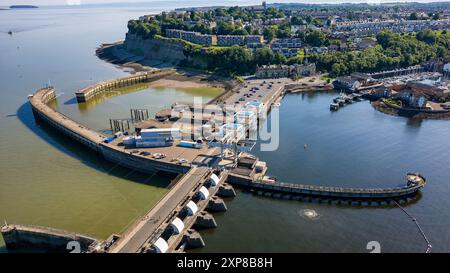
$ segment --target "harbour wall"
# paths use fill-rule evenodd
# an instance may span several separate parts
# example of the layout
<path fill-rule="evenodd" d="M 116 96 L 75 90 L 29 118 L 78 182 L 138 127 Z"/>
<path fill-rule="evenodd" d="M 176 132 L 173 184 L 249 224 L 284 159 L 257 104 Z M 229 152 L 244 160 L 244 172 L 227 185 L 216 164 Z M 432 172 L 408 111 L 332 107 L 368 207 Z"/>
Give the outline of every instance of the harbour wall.
<path fill-rule="evenodd" d="M 145 173 L 152 173 L 160 171 L 165 172 L 179 174 L 183 174 L 188 172 L 191 167 L 189 166 L 178 164 L 169 164 L 165 162 L 152 159 L 153 158 L 146 158 L 142 157 L 119 150 L 102 143 L 100 146 L 100 152 L 103 157 L 109 161 L 116 163 L 122 166 L 130 169 L 139 171 Z"/>
<path fill-rule="evenodd" d="M 64 115 L 49 107 L 48 103 L 56 98 L 54 87 L 48 87 L 39 90 L 32 95 L 28 96 L 34 115 L 65 135 L 98 152 L 100 151 L 100 143 L 106 139 L 106 136 L 82 125 L 76 122 Z"/>
<path fill-rule="evenodd" d="M 68 251 L 84 252 L 88 251 L 89 247 L 97 243 L 96 239 L 87 236 L 52 228 L 24 225 L 4 225 L 1 229 L 1 233 L 8 249 L 9 250 L 20 250 L 22 249 L 27 250 L 32 246 L 34 250 L 38 250 L 53 252 L 70 252 Z M 77 242 L 71 247 L 70 242 L 73 241 Z"/>
<path fill-rule="evenodd" d="M 426 184 L 426 180 L 422 175 L 417 175 L 421 178 L 421 182 L 415 185 L 405 185 L 404 187 L 386 188 L 376 188 L 372 189 L 368 188 L 355 188 L 333 187 L 287 183 L 272 181 L 260 180 L 256 180 L 234 174 L 230 174 L 227 181 L 231 184 L 256 191 L 273 193 L 281 195 L 294 196 L 298 195 L 309 196 L 316 198 L 346 199 L 369 200 L 400 199 L 412 196 L 418 192 Z M 275 196 L 274 194 L 270 194 L 270 196 Z"/>
<path fill-rule="evenodd" d="M 85 102 L 94 97 L 115 89 L 132 85 L 139 83 L 155 81 L 162 78 L 172 74 L 176 71 L 172 69 L 164 69 L 162 70 L 154 71 L 122 78 L 101 82 L 91 86 L 89 86 L 75 93 L 78 102 Z"/>
<path fill-rule="evenodd" d="M 178 174 L 189 172 L 190 166 L 179 164 L 163 162 L 152 158 L 146 158 L 133 154 L 131 154 L 105 143 L 106 136 L 96 131 L 86 127 L 76 122 L 64 115 L 49 107 L 48 103 L 56 98 L 53 86 L 38 90 L 35 94 L 29 96 L 29 100 L 35 117 L 40 119 L 58 131 L 82 144 L 103 156 L 107 160 L 122 166 L 145 173 L 153 173 L 160 171 Z"/>

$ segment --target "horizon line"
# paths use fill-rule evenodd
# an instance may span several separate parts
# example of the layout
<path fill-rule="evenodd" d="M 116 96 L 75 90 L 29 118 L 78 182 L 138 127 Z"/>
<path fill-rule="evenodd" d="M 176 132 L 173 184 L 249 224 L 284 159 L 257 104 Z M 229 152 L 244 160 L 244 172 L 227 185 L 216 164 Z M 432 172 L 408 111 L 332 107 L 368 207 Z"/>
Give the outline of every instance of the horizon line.
<path fill-rule="evenodd" d="M 323 0 L 323 2 L 316 3 L 300 2 L 279 2 L 275 1 L 271 3 L 266 4 L 271 5 L 277 4 L 278 5 L 300 4 L 314 6 L 327 5 L 356 4 L 378 5 L 401 4 L 412 4 L 416 3 L 421 4 L 449 3 L 450 3 L 450 0 L 443 1 L 435 0 L 411 0 L 395 1 L 371 0 L 352 0 L 348 1 L 344 0 L 335 0 L 337 1 L 329 0 Z M 161 0 L 149 1 L 139 0 L 141 1 L 125 2 L 116 2 L 94 3 L 66 4 L 20 4 L 0 5 L 0 8 L 8 8 L 11 6 L 26 6 L 49 7 L 70 7 L 93 6 L 123 5 L 129 4 L 134 5 L 145 4 L 149 4 L 157 2 L 165 3 L 170 2 L 188 3 L 189 2 L 194 5 L 197 0 Z M 229 5 L 216 5 L 212 3 L 211 5 L 203 5 L 199 7 L 224 7 Z M 237 4 L 233 5 L 242 7 L 249 6 L 253 6 L 256 4 L 245 4 L 247 3 Z M 225 2 L 245 2 L 240 0 L 225 0 Z M 201 0 L 197 2 L 202 2 L 205 0 Z"/>

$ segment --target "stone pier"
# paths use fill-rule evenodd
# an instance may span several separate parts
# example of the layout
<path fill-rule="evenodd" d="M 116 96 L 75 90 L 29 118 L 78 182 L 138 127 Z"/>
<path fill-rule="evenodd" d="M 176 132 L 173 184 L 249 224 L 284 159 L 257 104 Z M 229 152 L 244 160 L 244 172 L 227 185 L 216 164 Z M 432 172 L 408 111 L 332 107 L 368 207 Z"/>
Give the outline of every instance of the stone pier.
<path fill-rule="evenodd" d="M 204 241 L 200 234 L 196 231 L 192 229 L 188 229 L 190 230 L 187 230 L 183 237 L 183 241 L 185 242 L 185 249 L 189 249 L 198 248 L 204 247 L 205 245 Z"/>
<path fill-rule="evenodd" d="M 196 219 L 194 226 L 200 228 L 204 229 L 215 228 L 217 227 L 217 224 L 212 214 L 211 214 L 204 211 L 200 212 Z"/>
<path fill-rule="evenodd" d="M 227 210 L 227 207 L 224 201 L 220 198 L 216 196 L 213 196 L 209 201 L 207 206 L 206 209 L 210 211 L 217 212 L 223 212 Z"/>

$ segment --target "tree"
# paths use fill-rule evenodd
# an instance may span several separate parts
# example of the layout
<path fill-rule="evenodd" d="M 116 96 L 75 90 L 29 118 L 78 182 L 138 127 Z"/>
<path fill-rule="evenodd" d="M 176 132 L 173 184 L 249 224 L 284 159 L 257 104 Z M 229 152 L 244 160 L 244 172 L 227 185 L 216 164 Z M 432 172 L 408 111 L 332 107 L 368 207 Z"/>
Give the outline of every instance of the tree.
<path fill-rule="evenodd" d="M 223 66 L 226 70 L 231 71 L 235 70 L 240 73 L 246 73 L 252 70 L 253 63 L 253 59 L 250 50 L 244 48 L 239 46 L 232 46 L 226 50 L 225 55 L 224 53 L 224 58 L 219 61 L 223 62 Z"/>
<path fill-rule="evenodd" d="M 394 33 L 390 31 L 382 31 L 377 34 L 376 38 L 378 42 L 383 48 L 387 48 L 389 44 L 390 41 L 394 39 Z"/>
<path fill-rule="evenodd" d="M 287 25 L 282 25 L 278 27 L 276 34 L 276 37 L 279 38 L 290 38 L 291 36 L 291 32 L 290 25 L 285 24 Z"/>
<path fill-rule="evenodd" d="M 419 16 L 417 12 L 414 12 L 410 14 L 409 19 L 410 20 L 419 20 Z"/>
<path fill-rule="evenodd" d="M 191 11 L 190 14 L 190 20 L 195 21 L 199 20 L 198 19 L 197 13 L 195 11 Z"/>
<path fill-rule="evenodd" d="M 291 16 L 291 24 L 294 25 L 302 25 L 303 23 L 303 19 L 302 21 L 301 17 L 297 16 L 293 16 L 292 18 Z"/>
<path fill-rule="evenodd" d="M 277 52 L 276 54 L 275 52 L 275 56 L 274 63 L 277 64 L 283 64 L 287 62 L 287 61 L 286 57 L 282 54 Z"/>
<path fill-rule="evenodd" d="M 417 40 L 425 42 L 429 44 L 433 44 L 436 43 L 437 38 L 436 33 L 429 29 L 425 29 L 417 33 L 416 36 Z"/>
<path fill-rule="evenodd" d="M 264 38 L 269 42 L 273 40 L 276 36 L 277 28 L 276 26 L 271 26 L 266 28 L 265 28 L 263 32 Z"/>
<path fill-rule="evenodd" d="M 248 25 L 244 27 L 248 34 L 254 33 L 253 32 L 253 30 L 251 25 Z"/>
<path fill-rule="evenodd" d="M 214 12 L 216 17 L 222 17 L 227 15 L 224 9 L 222 8 L 218 8 L 214 10 Z"/>
<path fill-rule="evenodd" d="M 247 30 L 243 28 L 240 28 L 233 30 L 234 31 L 230 34 L 233 35 L 248 35 L 250 34 L 246 31 Z"/>
<path fill-rule="evenodd" d="M 211 33 L 211 29 L 204 24 L 205 23 L 198 22 L 192 29 L 192 31 L 199 32 L 205 34 L 209 34 Z"/>
<path fill-rule="evenodd" d="M 256 65 L 273 64 L 275 60 L 275 55 L 271 49 L 269 48 L 260 48 L 262 49 L 257 49 L 255 53 L 254 54 L 254 60 L 256 64 Z"/>
<path fill-rule="evenodd" d="M 342 75 L 346 73 L 347 72 L 347 68 L 344 64 L 340 63 L 334 63 L 331 68 L 331 74 L 334 75 Z"/>
<path fill-rule="evenodd" d="M 285 16 L 284 12 L 282 10 L 272 7 L 267 8 L 265 15 L 267 19 L 278 18 L 284 18 Z"/>
<path fill-rule="evenodd" d="M 327 19 L 326 21 L 326 25 L 329 27 L 331 27 L 333 23 L 334 22 L 330 19 Z"/>
<path fill-rule="evenodd" d="M 217 34 L 220 35 L 227 35 L 231 34 L 234 30 L 234 25 L 231 23 L 224 21 L 219 21 L 217 25 Z"/>
<path fill-rule="evenodd" d="M 129 20 L 127 25 L 128 31 L 129 33 L 134 34 L 135 34 L 137 30 L 138 22 L 137 20 Z"/>
<path fill-rule="evenodd" d="M 322 31 L 314 30 L 306 34 L 305 39 L 306 43 L 307 43 L 312 46 L 321 46 L 326 44 L 327 40 L 326 36 L 325 35 Z"/>

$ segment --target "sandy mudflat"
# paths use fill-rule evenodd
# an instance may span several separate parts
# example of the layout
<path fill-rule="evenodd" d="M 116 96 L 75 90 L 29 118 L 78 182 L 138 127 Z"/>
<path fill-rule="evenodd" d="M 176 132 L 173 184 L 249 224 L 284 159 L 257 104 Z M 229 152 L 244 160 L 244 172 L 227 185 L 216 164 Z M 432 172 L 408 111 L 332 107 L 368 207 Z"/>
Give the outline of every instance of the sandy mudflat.
<path fill-rule="evenodd" d="M 206 83 L 202 83 L 194 81 L 175 80 L 173 79 L 160 79 L 150 83 L 151 88 L 152 87 L 160 87 L 181 88 L 199 88 L 210 87 L 212 86 Z"/>

